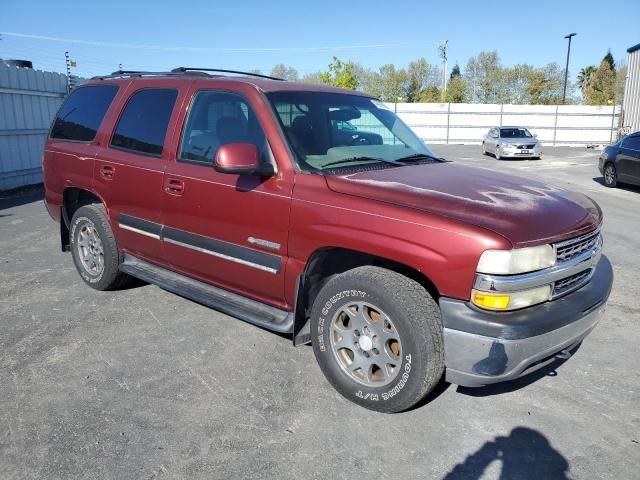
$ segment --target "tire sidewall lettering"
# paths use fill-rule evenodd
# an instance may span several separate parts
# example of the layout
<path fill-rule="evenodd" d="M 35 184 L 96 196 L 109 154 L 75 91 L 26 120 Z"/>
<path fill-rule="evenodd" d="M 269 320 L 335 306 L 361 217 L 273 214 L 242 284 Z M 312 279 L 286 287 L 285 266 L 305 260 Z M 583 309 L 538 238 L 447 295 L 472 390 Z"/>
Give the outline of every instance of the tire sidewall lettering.
<path fill-rule="evenodd" d="M 324 336 L 326 320 L 329 316 L 333 307 L 334 308 L 338 301 L 344 298 L 365 298 L 369 295 L 363 291 L 352 289 L 344 290 L 332 296 L 323 306 L 321 311 L 321 315 L 318 320 L 317 339 L 320 350 L 324 352 L 326 351 Z"/>
<path fill-rule="evenodd" d="M 369 389 L 360 385 L 354 392 L 354 396 L 360 400 L 370 402 L 389 401 L 398 395 L 405 387 L 410 379 L 413 366 L 411 353 L 406 353 L 400 366 L 402 373 L 398 378 L 393 386 L 385 386 L 381 393 L 380 388 L 374 389 Z M 331 321 L 332 315 L 336 307 L 344 303 L 339 301 L 348 298 L 369 298 L 372 296 L 364 291 L 353 289 L 348 289 L 335 294 L 328 300 L 323 305 L 318 318 L 316 337 L 318 346 L 321 352 L 327 352 L 327 347 L 326 343 L 329 337 L 329 325 Z"/>

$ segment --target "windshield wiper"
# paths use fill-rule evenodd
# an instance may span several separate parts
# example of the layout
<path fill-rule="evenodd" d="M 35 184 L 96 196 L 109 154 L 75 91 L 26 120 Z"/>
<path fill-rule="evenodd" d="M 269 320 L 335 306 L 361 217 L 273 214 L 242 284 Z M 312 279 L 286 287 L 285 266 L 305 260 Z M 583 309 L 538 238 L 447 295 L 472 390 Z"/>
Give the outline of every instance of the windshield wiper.
<path fill-rule="evenodd" d="M 412 154 L 407 156 L 398 158 L 393 160 L 395 162 L 408 162 L 417 161 L 425 159 L 433 160 L 438 162 L 442 162 L 444 160 L 441 158 L 439 158 L 432 155 L 421 153 Z"/>
<path fill-rule="evenodd" d="M 355 156 L 347 158 L 330 162 L 325 164 L 320 165 L 320 168 L 323 169 L 332 166 L 338 165 L 343 163 L 347 163 L 361 161 L 374 161 L 391 164 L 397 166 L 402 166 L 398 163 L 396 161 L 384 159 L 379 157 L 363 156 Z"/>

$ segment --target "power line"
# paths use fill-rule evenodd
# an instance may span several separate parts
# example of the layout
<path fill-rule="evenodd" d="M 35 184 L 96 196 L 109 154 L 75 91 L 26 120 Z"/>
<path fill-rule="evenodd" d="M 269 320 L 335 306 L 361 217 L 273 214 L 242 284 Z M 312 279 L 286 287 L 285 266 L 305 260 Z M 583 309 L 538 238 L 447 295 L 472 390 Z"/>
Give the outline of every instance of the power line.
<path fill-rule="evenodd" d="M 119 43 L 55 37 L 11 32 L 0 32 L 0 34 L 11 37 L 15 37 L 60 42 L 106 47 L 154 50 L 171 51 L 214 52 L 242 53 L 289 52 L 332 51 L 341 50 L 360 50 L 386 48 L 400 47 L 419 44 L 424 44 L 425 42 L 386 43 L 376 44 L 351 45 L 333 46 L 307 47 L 284 47 L 262 48 L 210 47 L 176 46 L 168 46 L 148 44 L 141 44 Z"/>

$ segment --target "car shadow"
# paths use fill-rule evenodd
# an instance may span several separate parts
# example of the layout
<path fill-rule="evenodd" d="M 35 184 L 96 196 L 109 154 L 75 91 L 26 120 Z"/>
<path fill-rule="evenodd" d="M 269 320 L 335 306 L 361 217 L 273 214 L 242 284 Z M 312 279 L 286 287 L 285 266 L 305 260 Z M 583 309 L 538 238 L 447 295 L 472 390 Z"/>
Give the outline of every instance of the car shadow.
<path fill-rule="evenodd" d="M 494 462 L 498 461 L 501 465 L 500 479 L 508 480 L 527 479 L 536 479 L 557 480 L 568 479 L 570 463 L 559 451 L 555 449 L 544 435 L 535 429 L 520 426 L 513 429 L 508 436 L 498 436 L 482 445 L 477 451 L 470 455 L 462 462 L 456 465 L 444 476 L 444 480 L 471 480 L 483 478 L 486 470 Z"/>
<path fill-rule="evenodd" d="M 42 184 L 20 188 L 8 191 L 0 192 L 0 210 L 3 210 L 20 206 L 30 203 L 41 201 L 44 197 L 44 189 Z"/>
<path fill-rule="evenodd" d="M 520 378 L 487 386 L 474 388 L 457 386 L 456 392 L 473 397 L 482 397 L 499 395 L 516 391 L 526 387 L 545 377 L 554 377 L 558 375 L 557 371 L 570 357 L 565 359 L 557 358 L 547 365 L 535 371 Z M 581 346 L 581 342 L 570 350 L 571 356 L 575 355 Z"/>
<path fill-rule="evenodd" d="M 630 184 L 618 183 L 616 188 L 623 190 L 629 191 L 631 192 L 640 193 L 640 187 L 635 186 Z M 604 182 L 604 178 L 602 177 L 593 177 L 593 181 L 598 184 L 602 186 L 606 186 Z"/>

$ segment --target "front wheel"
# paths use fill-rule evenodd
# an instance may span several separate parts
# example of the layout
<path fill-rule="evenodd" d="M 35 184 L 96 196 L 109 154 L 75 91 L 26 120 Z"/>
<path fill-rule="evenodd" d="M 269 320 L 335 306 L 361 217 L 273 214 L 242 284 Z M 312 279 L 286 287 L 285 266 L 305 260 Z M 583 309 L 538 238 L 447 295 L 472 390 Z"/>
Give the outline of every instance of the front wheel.
<path fill-rule="evenodd" d="M 311 314 L 312 341 L 315 356 L 326 378 L 344 397 L 368 409 L 390 413 L 408 409 L 425 397 L 438 383 L 444 370 L 443 330 L 438 305 L 420 284 L 398 273 L 378 267 L 363 266 L 333 277 L 321 290 L 314 302 Z"/>
<path fill-rule="evenodd" d="M 498 146 L 496 146 L 495 151 L 495 156 L 496 160 L 501 160 L 500 147 Z"/>
<path fill-rule="evenodd" d="M 611 161 L 605 165 L 603 173 L 604 180 L 605 186 L 613 188 L 617 186 L 617 172 L 615 166 Z"/>

